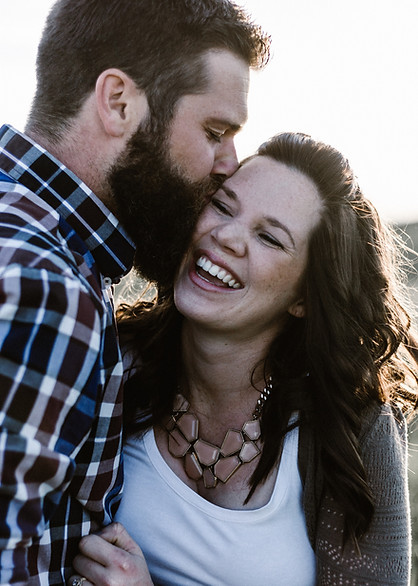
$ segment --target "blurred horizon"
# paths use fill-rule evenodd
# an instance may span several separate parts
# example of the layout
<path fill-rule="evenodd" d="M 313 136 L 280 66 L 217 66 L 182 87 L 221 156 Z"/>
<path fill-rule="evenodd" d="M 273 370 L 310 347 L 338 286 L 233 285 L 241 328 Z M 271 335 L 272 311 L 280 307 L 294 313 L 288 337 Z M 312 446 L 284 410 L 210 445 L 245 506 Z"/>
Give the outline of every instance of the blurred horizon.
<path fill-rule="evenodd" d="M 252 73 L 249 101 L 249 120 L 236 140 L 238 156 L 242 158 L 253 152 L 263 141 L 280 131 L 303 131 L 338 148 L 350 160 L 364 193 L 374 203 L 383 219 L 401 224 L 418 222 L 418 189 L 415 174 L 418 157 L 418 109 L 416 105 L 415 79 L 418 50 L 418 3 L 414 0 L 381 0 L 352 0 L 348 3 L 341 0 L 295 0 L 291 3 L 272 0 L 237 0 L 272 37 L 272 59 L 264 71 Z M 0 39 L 0 48 L 3 91 L 0 95 L 1 123 L 8 122 L 23 131 L 35 87 L 35 62 L 37 46 L 52 0 L 15 0 L 2 5 L 3 30 Z"/>

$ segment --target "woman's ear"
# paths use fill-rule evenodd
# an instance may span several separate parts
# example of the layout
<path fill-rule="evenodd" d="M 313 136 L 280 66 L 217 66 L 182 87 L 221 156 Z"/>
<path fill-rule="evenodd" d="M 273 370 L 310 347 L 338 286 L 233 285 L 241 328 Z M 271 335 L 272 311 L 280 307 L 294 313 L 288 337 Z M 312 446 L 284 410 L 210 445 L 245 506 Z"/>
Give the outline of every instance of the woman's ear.
<path fill-rule="evenodd" d="M 296 302 L 289 307 L 288 309 L 288 313 L 297 318 L 301 318 L 305 316 L 305 310 L 304 299 L 302 298 Z"/>
<path fill-rule="evenodd" d="M 144 91 L 137 88 L 132 78 L 119 69 L 107 69 L 101 73 L 96 82 L 95 94 L 97 111 L 104 129 L 107 134 L 111 136 L 120 138 L 126 136 L 131 136 L 136 130 L 138 126 L 148 113 L 148 102 Z"/>

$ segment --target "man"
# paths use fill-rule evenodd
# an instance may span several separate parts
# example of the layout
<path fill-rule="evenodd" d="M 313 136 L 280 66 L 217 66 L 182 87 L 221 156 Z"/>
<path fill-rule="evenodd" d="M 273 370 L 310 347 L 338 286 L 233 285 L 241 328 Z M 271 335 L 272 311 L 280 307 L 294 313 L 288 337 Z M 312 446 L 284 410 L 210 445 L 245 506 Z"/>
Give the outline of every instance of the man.
<path fill-rule="evenodd" d="M 0 130 L 0 476 L 0 583 L 62 584 L 69 575 L 80 537 L 109 523 L 112 517 L 110 502 L 117 503 L 122 481 L 120 462 L 122 398 L 120 388 L 122 367 L 111 306 L 111 286 L 134 265 L 142 274 L 164 286 L 171 281 L 202 203 L 216 188 L 217 184 L 237 168 L 233 138 L 245 120 L 249 67 L 260 67 L 268 60 L 269 40 L 230 0 L 59 0 L 50 12 L 39 48 L 37 67 L 37 88 L 25 135 L 5 125 Z"/>

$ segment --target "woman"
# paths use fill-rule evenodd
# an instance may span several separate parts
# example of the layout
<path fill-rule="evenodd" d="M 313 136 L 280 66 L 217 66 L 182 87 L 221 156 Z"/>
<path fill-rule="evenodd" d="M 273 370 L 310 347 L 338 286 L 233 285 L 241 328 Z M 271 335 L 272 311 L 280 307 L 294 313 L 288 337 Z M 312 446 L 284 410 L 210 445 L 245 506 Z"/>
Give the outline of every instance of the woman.
<path fill-rule="evenodd" d="M 120 327 L 129 359 L 126 388 L 127 437 L 125 446 L 126 488 L 117 517 L 141 548 L 155 584 L 262 585 L 409 584 L 410 542 L 405 415 L 415 410 L 417 373 L 416 348 L 411 347 L 410 321 L 400 290 L 394 237 L 380 221 L 372 205 L 363 196 L 347 160 L 334 149 L 303 134 L 282 133 L 268 141 L 219 189 L 200 217 L 190 249 L 177 275 L 173 295 L 168 292 L 154 305 L 141 303 L 121 313 Z M 77 572 L 99 584 L 104 571 L 108 584 L 128 572 L 130 553 L 116 550 L 116 544 L 140 556 L 118 524 L 81 542 L 81 556 L 74 561 Z"/>

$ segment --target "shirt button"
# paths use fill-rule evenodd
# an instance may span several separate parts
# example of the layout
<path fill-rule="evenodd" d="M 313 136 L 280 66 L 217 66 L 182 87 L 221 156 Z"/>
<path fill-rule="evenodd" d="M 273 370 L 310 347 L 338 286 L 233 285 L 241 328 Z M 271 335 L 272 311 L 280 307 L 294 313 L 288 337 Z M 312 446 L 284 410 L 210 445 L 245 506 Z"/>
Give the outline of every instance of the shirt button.
<path fill-rule="evenodd" d="M 103 284 L 105 288 L 107 288 L 111 287 L 113 283 L 111 278 L 109 277 L 103 277 Z"/>

